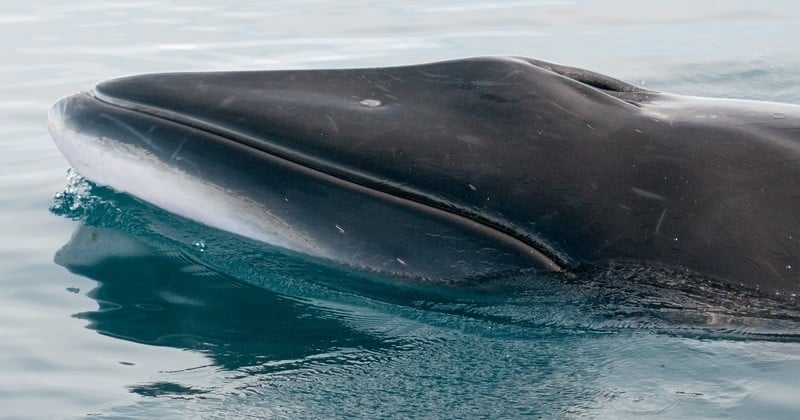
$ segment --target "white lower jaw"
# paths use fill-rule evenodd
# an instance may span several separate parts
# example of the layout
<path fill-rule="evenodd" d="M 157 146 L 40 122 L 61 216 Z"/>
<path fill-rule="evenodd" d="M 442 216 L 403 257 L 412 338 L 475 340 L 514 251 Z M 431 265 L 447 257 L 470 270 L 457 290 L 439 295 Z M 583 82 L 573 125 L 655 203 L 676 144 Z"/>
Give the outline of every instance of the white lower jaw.
<path fill-rule="evenodd" d="M 58 147 L 71 166 L 81 175 L 99 185 L 107 186 L 117 191 L 127 193 L 172 213 L 209 226 L 273 245 L 302 253 L 327 258 L 327 253 L 306 233 L 294 227 L 273 214 L 262 205 L 245 196 L 235 194 L 223 187 L 187 173 L 167 164 L 145 149 L 107 138 L 99 138 L 79 133 L 65 127 L 59 118 L 51 118 L 49 128 Z"/>

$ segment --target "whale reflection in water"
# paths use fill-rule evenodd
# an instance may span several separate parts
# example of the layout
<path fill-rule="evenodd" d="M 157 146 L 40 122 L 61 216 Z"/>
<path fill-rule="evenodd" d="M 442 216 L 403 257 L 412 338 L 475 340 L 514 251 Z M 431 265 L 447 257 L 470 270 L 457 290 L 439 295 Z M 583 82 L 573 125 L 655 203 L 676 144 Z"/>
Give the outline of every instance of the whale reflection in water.
<path fill-rule="evenodd" d="M 138 343 L 198 351 L 208 355 L 216 365 L 229 370 L 281 361 L 293 361 L 275 369 L 297 368 L 305 359 L 320 355 L 342 358 L 352 349 L 374 349 L 388 346 L 380 339 L 346 325 L 327 310 L 237 280 L 197 261 L 185 254 L 167 255 L 134 237 L 118 230 L 80 224 L 68 243 L 55 256 L 55 262 L 72 272 L 95 280 L 99 284 L 87 294 L 99 304 L 98 310 L 75 314 L 77 318 L 89 321 L 88 327 L 101 334 Z"/>

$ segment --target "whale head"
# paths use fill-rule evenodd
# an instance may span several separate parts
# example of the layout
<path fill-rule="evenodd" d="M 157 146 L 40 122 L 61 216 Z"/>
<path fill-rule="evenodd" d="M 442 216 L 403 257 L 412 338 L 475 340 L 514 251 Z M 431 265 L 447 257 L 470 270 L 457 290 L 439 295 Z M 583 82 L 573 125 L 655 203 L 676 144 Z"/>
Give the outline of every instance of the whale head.
<path fill-rule="evenodd" d="M 627 259 L 681 267 L 737 285 L 788 292 L 800 290 L 800 245 L 785 238 L 800 238 L 800 222 L 796 219 L 797 169 L 784 163 L 799 155 L 800 112 L 797 106 L 681 97 L 649 91 L 594 72 L 525 58 L 485 57 L 399 67 L 352 69 L 148 74 L 99 82 L 92 91 L 67 97 L 51 108 L 50 131 L 70 164 L 87 178 L 193 220 L 297 252 L 380 271 L 433 278 L 474 276 L 517 267 L 559 271 L 587 262 Z"/>

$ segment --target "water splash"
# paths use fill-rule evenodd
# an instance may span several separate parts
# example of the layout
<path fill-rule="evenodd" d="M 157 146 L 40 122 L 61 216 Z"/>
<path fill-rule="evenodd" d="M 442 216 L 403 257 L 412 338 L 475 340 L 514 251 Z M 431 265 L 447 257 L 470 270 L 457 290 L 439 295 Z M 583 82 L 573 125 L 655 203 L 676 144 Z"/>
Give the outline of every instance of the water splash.
<path fill-rule="evenodd" d="M 96 197 L 92 193 L 93 185 L 72 168 L 68 168 L 66 176 L 66 184 L 63 191 L 56 193 L 54 197 L 54 202 L 51 207 L 51 211 L 57 214 L 65 216 L 76 220 L 80 219 L 92 209 Z"/>

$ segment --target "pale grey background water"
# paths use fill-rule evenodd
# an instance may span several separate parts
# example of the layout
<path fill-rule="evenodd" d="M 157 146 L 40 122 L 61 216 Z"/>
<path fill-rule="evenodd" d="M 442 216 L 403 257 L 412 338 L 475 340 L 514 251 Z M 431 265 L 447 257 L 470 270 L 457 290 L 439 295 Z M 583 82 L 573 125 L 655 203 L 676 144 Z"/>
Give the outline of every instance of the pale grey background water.
<path fill-rule="evenodd" d="M 592 69 L 633 83 L 677 93 L 800 103 L 800 3 L 793 1 L 548 1 L 320 1 L 246 2 L 47 1 L 3 2 L 0 9 L 0 233 L 0 417 L 75 417 L 92 414 L 153 417 L 372 415 L 432 416 L 510 414 L 614 417 L 754 417 L 760 415 L 789 418 L 800 416 L 800 346 L 796 342 L 708 340 L 645 334 L 572 342 L 565 338 L 539 337 L 540 330 L 493 336 L 484 322 L 398 308 L 382 302 L 356 300 L 339 320 L 357 333 L 406 339 L 416 347 L 409 353 L 369 350 L 363 338 L 347 363 L 331 362 L 286 372 L 279 376 L 247 373 L 248 362 L 231 368 L 204 353 L 175 346 L 146 345 L 98 334 L 74 314 L 98 310 L 98 301 L 86 295 L 97 283 L 52 263 L 55 252 L 68 240 L 77 223 L 49 212 L 54 194 L 64 189 L 67 166 L 49 138 L 46 127 L 46 108 L 63 95 L 91 87 L 96 80 L 125 74 L 173 70 L 264 69 L 381 66 L 478 55 L 523 55 Z M 137 388 L 141 384 L 177 384 L 204 392 L 169 392 L 170 386 Z M 542 377 L 532 374 L 537 363 L 550 366 Z"/>

